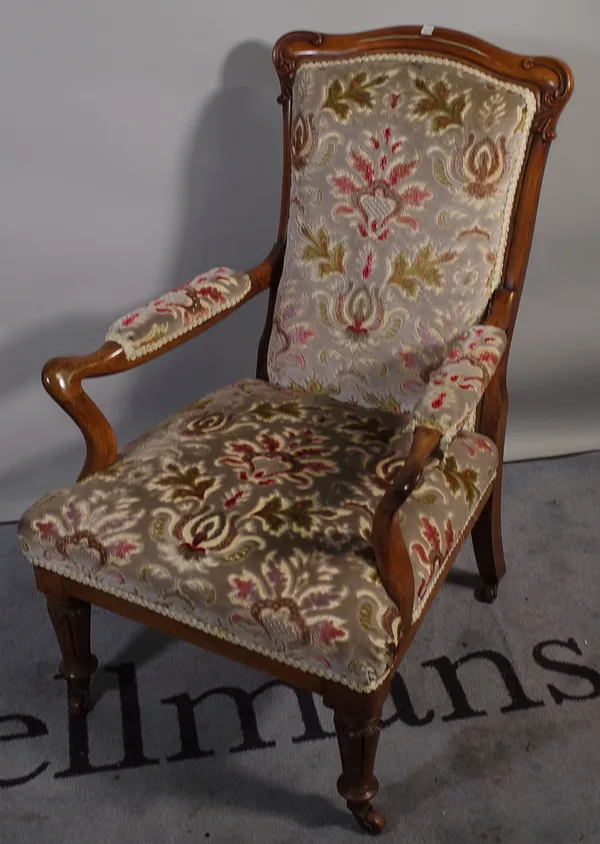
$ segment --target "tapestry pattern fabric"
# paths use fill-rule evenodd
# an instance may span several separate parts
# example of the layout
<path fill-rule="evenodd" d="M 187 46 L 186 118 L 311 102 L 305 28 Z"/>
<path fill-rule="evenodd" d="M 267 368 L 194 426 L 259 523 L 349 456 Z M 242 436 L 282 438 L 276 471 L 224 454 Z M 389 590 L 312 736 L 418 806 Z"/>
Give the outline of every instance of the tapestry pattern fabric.
<path fill-rule="evenodd" d="M 304 63 L 299 67 L 293 87 L 292 130 L 292 186 L 285 261 L 277 298 L 268 357 L 269 379 L 276 384 L 332 395 L 342 401 L 394 412 L 411 411 L 425 392 L 431 373 L 442 365 L 455 341 L 481 320 L 494 290 L 499 286 L 513 202 L 536 106 L 533 92 L 447 59 L 396 53 L 341 61 Z"/>
<path fill-rule="evenodd" d="M 498 455 L 494 443 L 481 435 L 463 432 L 455 438 L 442 458 L 431 460 L 418 487 L 398 513 L 413 569 L 415 594 L 412 617 L 402 619 L 378 575 L 369 535 L 375 508 L 409 452 L 411 416 L 348 406 L 335 399 L 249 380 L 226 387 L 187 407 L 129 446 L 113 466 L 71 486 L 48 495 L 25 513 L 18 527 L 24 553 L 34 563 L 286 663 L 365 692 L 378 687 L 390 672 L 401 635 L 420 615 L 447 559 L 497 472 Z"/>

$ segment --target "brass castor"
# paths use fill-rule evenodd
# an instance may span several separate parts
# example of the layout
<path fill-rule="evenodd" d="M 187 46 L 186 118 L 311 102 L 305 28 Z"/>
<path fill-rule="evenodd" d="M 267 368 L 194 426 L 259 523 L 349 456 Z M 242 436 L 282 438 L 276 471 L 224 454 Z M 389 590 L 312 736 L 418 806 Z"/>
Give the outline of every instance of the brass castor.
<path fill-rule="evenodd" d="M 348 800 L 347 805 L 358 823 L 362 828 L 374 835 L 378 835 L 384 831 L 386 827 L 386 817 L 369 802 L 357 805 Z"/>
<path fill-rule="evenodd" d="M 498 584 L 483 583 L 477 592 L 477 597 L 479 601 L 490 604 L 494 602 L 498 594 Z"/>

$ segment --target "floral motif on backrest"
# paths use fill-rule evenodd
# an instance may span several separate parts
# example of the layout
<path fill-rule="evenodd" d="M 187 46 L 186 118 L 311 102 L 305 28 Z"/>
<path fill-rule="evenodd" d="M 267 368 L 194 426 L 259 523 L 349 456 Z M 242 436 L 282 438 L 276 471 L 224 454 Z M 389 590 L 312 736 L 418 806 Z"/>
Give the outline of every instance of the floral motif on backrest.
<path fill-rule="evenodd" d="M 499 286 L 513 202 L 536 104 L 533 92 L 447 59 L 398 53 L 338 61 L 313 62 L 300 65 L 294 81 L 292 111 L 292 181 L 285 261 L 277 298 L 268 357 L 269 378 L 276 384 L 331 394 L 343 401 L 395 411 L 411 410 L 422 393 L 430 371 L 441 363 L 452 341 L 465 329 L 479 321 L 495 288 Z"/>

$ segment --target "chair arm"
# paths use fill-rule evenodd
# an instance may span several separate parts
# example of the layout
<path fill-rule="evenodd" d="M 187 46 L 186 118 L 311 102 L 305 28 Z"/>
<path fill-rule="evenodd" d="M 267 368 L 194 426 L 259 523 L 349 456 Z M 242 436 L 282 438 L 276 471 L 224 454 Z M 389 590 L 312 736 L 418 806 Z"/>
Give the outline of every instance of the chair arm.
<path fill-rule="evenodd" d="M 206 323 L 218 314 L 229 311 L 246 298 L 252 287 L 250 276 L 246 273 L 237 272 L 228 268 L 218 267 L 207 271 L 145 305 L 123 316 L 110 326 L 105 338 L 107 342 L 115 342 L 123 348 L 126 358 L 131 361 L 146 356 Z"/>
<path fill-rule="evenodd" d="M 117 440 L 111 425 L 97 406 L 82 388 L 81 380 L 114 374 L 136 367 L 165 353 L 211 327 L 258 293 L 268 288 L 281 270 L 284 246 L 277 243 L 262 263 L 244 275 L 236 274 L 236 295 L 227 300 L 228 285 L 215 278 L 215 284 L 205 285 L 203 276 L 154 302 L 137 312 L 141 316 L 128 322 L 126 317 L 111 326 L 105 344 L 89 355 L 53 358 L 43 367 L 42 382 L 47 392 L 67 413 L 81 430 L 86 443 L 86 458 L 78 480 L 110 466 L 117 459 Z M 214 288 L 214 292 L 208 292 L 208 287 Z"/>
<path fill-rule="evenodd" d="M 442 450 L 450 443 L 475 409 L 499 364 L 507 344 L 507 336 L 503 328 L 485 323 L 471 327 L 458 337 L 450 348 L 443 363 L 430 373 L 426 390 L 415 406 L 413 413 L 413 427 L 423 426 L 440 431 Z"/>
<path fill-rule="evenodd" d="M 375 554 L 377 568 L 385 589 L 398 607 L 405 630 L 412 624 L 415 583 L 413 569 L 397 515 L 397 512 L 409 497 L 420 482 L 423 472 L 431 456 L 437 449 L 441 439 L 441 433 L 435 429 L 424 427 L 417 427 L 414 433 L 412 444 L 404 465 L 395 476 L 390 487 L 380 500 L 375 511 L 372 527 L 371 540 Z"/>
<path fill-rule="evenodd" d="M 476 362 L 472 363 L 467 355 L 467 364 L 475 367 L 480 376 L 469 389 L 460 391 L 451 407 L 454 412 L 450 418 L 444 419 L 442 408 L 446 411 L 445 403 L 438 407 L 430 407 L 436 395 L 433 391 L 442 385 L 432 384 L 433 374 L 430 378 L 431 387 L 415 407 L 413 424 L 414 432 L 412 445 L 404 465 L 395 476 L 391 485 L 379 502 L 374 515 L 371 538 L 379 574 L 386 590 L 399 609 L 404 624 L 412 622 L 414 596 L 414 574 L 407 547 L 396 514 L 418 485 L 427 464 L 434 452 L 451 440 L 477 404 L 495 371 L 503 377 L 492 379 L 493 390 L 485 392 L 482 417 L 482 431 L 497 442 L 500 428 L 502 443 L 506 414 L 505 376 L 506 358 L 501 360 L 514 319 L 515 291 L 500 288 L 494 295 L 488 315 L 483 325 L 469 330 L 475 334 L 476 348 L 467 350 L 475 353 Z M 442 365 L 443 370 L 455 363 L 460 355 L 456 352 L 456 358 Z M 463 344 L 469 345 L 469 340 L 461 338 L 456 345 L 460 350 Z M 492 338 L 488 347 L 485 338 Z M 460 381 L 449 381 L 452 386 Z M 454 345 L 448 357 L 453 355 Z M 484 333 L 476 334 L 482 328 Z M 491 349 L 491 355 L 484 354 Z"/>

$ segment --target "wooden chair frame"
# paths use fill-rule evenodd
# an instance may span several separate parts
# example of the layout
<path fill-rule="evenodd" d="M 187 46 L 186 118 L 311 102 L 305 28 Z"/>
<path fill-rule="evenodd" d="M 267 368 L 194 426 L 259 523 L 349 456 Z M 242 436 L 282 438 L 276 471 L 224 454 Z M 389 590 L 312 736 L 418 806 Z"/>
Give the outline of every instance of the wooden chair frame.
<path fill-rule="evenodd" d="M 572 93 L 573 79 L 569 67 L 556 59 L 512 54 L 469 35 L 436 27 L 431 35 L 423 35 L 419 26 L 407 26 L 346 35 L 325 35 L 306 31 L 287 34 L 276 43 L 272 56 L 281 84 L 284 159 L 280 218 L 277 239 L 268 257 L 250 272 L 251 290 L 236 308 L 262 290 L 270 289 L 267 318 L 259 346 L 257 376 L 267 380 L 266 355 L 286 244 L 291 178 L 290 144 L 293 79 L 300 64 L 308 60 L 333 60 L 392 51 L 414 52 L 446 57 L 531 89 L 537 99 L 537 108 L 514 204 L 501 284 L 491 301 L 484 321 L 506 330 L 509 346 L 477 409 L 476 429 L 496 442 L 501 460 L 496 480 L 479 505 L 455 550 L 451 554 L 419 620 L 403 634 L 395 663 L 397 667 L 465 540 L 471 532 L 477 564 L 483 581 L 482 600 L 493 601 L 505 569 L 501 530 L 502 461 L 508 406 L 506 375 L 509 350 L 526 271 L 546 158 L 560 114 Z M 375 692 L 363 694 L 214 637 L 145 608 L 38 567 L 35 572 L 37 586 L 44 594 L 62 654 L 60 672 L 68 681 L 69 713 L 75 716 L 88 710 L 90 678 L 98 663 L 90 650 L 90 604 L 96 605 L 265 672 L 295 686 L 322 695 L 325 705 L 333 709 L 342 763 L 338 790 L 361 825 L 372 832 L 380 832 L 386 820 L 370 803 L 379 788 L 373 770 L 383 704 L 388 695 L 393 672 Z M 42 378 L 46 390 L 77 424 L 86 440 L 87 454 L 79 479 L 106 468 L 117 459 L 117 439 L 108 421 L 83 389 L 81 381 L 133 369 L 208 329 L 227 314 L 221 314 L 140 359 L 128 361 L 122 348 L 111 341 L 87 356 L 54 358 L 45 365 Z M 431 429 L 417 428 L 408 459 L 377 507 L 371 534 L 377 565 L 386 589 L 398 606 L 403 619 L 411 618 L 414 586 L 412 569 L 402 534 L 394 514 L 415 488 L 428 461 L 439 445 L 439 433 Z"/>

